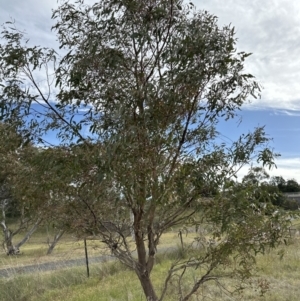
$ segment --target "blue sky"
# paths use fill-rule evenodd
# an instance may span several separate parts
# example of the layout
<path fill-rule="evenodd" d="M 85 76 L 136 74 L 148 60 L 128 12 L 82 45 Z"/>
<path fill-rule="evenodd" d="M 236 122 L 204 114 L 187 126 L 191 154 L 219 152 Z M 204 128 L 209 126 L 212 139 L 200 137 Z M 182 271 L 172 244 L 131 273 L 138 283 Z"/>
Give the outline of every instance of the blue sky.
<path fill-rule="evenodd" d="M 249 131 L 258 125 L 265 125 L 266 132 L 273 138 L 272 146 L 276 152 L 281 153 L 281 157 L 276 161 L 278 168 L 268 172 L 272 175 L 281 175 L 286 178 L 294 178 L 300 183 L 300 54 L 300 0 L 266 0 L 262 1 L 254 0 L 194 0 L 197 9 L 206 10 L 218 16 L 220 26 L 231 23 L 235 28 L 238 40 L 237 45 L 238 51 L 244 51 L 254 53 L 247 61 L 246 70 L 254 75 L 263 87 L 261 99 L 253 101 L 245 106 L 240 113 L 242 117 L 242 123 L 238 125 L 237 120 L 221 124 L 222 133 L 232 140 L 239 134 Z M 14 0 L 10 1 L 0 0 L 0 24 L 14 18 L 19 29 L 25 29 L 33 44 L 51 47 L 57 46 L 55 33 L 51 32 L 50 28 L 55 23 L 51 19 L 51 9 L 57 7 L 57 1 L 49 0 Z M 247 172 L 246 168 L 241 171 L 241 176 Z M 87 3 L 93 3 L 93 0 L 88 0 Z"/>
<path fill-rule="evenodd" d="M 272 140 L 270 146 L 276 153 L 280 153 L 281 155 L 276 161 L 277 167 L 266 171 L 273 176 L 282 176 L 286 179 L 295 178 L 300 184 L 300 111 L 290 111 L 278 109 L 267 108 L 251 109 L 251 107 L 241 111 L 240 116 L 243 122 L 239 122 L 239 118 L 226 122 L 221 122 L 218 127 L 220 131 L 230 139 L 235 140 L 240 134 L 250 132 L 254 127 L 261 126 L 265 126 L 265 131 Z M 244 167 L 241 171 L 240 176 L 246 175 L 247 171 Z"/>

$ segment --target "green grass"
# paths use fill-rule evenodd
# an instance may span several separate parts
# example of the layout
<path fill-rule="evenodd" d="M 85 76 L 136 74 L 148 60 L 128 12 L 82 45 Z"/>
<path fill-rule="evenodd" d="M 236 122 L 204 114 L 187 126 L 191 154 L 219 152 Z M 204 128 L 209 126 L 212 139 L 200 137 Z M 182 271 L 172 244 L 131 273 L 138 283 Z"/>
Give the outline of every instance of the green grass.
<path fill-rule="evenodd" d="M 135 274 L 116 261 L 103 264 L 97 264 L 90 267 L 91 278 L 87 278 L 85 267 L 80 267 L 42 273 L 38 271 L 34 274 L 20 275 L 7 279 L 0 279 L 0 300 L 7 301 L 13 300 L 24 301 L 52 301 L 56 300 L 85 301 L 101 300 L 114 301 L 134 301 L 145 300 L 140 284 Z M 234 299 L 212 283 L 206 285 L 194 296 L 193 301 L 204 300 L 229 301 L 233 300 L 270 301 L 298 301 L 300 294 L 300 239 L 296 236 L 290 245 L 282 249 L 286 253 L 281 260 L 281 249 L 273 250 L 262 256 L 257 256 L 258 270 L 258 275 L 252 283 L 252 289 L 245 289 L 241 295 Z M 23 255 L 17 256 L 6 256 L 4 253 L 0 254 L 0 268 L 11 267 L 19 267 L 27 264 L 38 263 L 84 257 L 83 241 L 75 239 L 71 234 L 66 234 L 50 256 L 46 256 L 47 246 L 45 229 L 40 229 L 21 250 Z M 167 233 L 161 238 L 160 249 L 177 245 L 178 249 L 173 253 L 160 254 L 157 259 L 152 278 L 155 287 L 160 291 L 167 272 L 173 260 L 180 256 L 185 256 L 181 249 L 178 231 Z M 88 240 L 89 256 L 95 256 L 107 253 L 107 249 L 97 240 Z M 172 282 L 164 301 L 178 300 L 176 293 L 178 285 L 176 277 Z M 192 270 L 188 274 L 189 280 L 188 287 L 192 284 L 198 271 Z M 183 243 L 190 243 L 195 235 L 191 232 L 188 236 L 183 235 Z M 222 282 L 232 289 L 235 281 L 229 279 Z M 267 290 L 266 294 L 260 295 L 261 290 Z"/>
<path fill-rule="evenodd" d="M 78 239 L 73 235 L 65 233 L 54 249 L 51 255 L 46 255 L 48 248 L 47 239 L 47 235 L 45 227 L 41 227 L 33 234 L 29 241 L 20 247 L 21 254 L 16 256 L 7 256 L 3 249 L 0 247 L 0 268 L 12 267 L 16 267 L 28 264 L 37 264 L 45 262 L 80 258 L 84 257 L 84 246 L 83 239 Z M 89 256 L 98 256 L 107 253 L 105 246 L 98 240 L 93 240 L 89 239 L 87 242 L 88 246 Z M 15 244 L 23 238 L 22 233 L 17 235 L 12 239 Z M 50 239 L 53 239 L 54 233 L 52 230 L 50 234 Z"/>
<path fill-rule="evenodd" d="M 65 233 L 53 251 L 52 255 L 46 255 L 48 247 L 47 242 L 47 235 L 45 227 L 40 227 L 33 235 L 28 242 L 21 247 L 21 254 L 16 256 L 7 256 L 3 249 L 0 248 L 0 268 L 17 267 L 29 264 L 40 264 L 46 262 L 65 260 L 77 258 L 83 258 L 85 255 L 83 239 L 78 239 L 73 235 Z M 88 239 L 87 241 L 89 257 L 102 255 L 106 254 L 110 254 L 110 250 L 102 243 L 97 239 Z M 175 229 L 174 232 L 167 233 L 162 236 L 160 246 L 166 248 L 173 246 L 180 242 L 178 233 Z M 184 243 L 193 242 L 193 235 L 192 233 L 188 235 L 182 235 Z M 22 239 L 22 234 L 20 234 L 15 236 L 13 242 L 17 242 Z M 50 233 L 50 237 L 51 239 L 55 233 Z"/>
<path fill-rule="evenodd" d="M 88 280 L 84 267 L 68 269 L 44 273 L 37 273 L 30 275 L 17 276 L 10 279 L 0 279 L 0 300 L 43 301 L 65 300 L 76 301 L 91 301 L 95 300 L 112 301 L 134 301 L 145 300 L 138 280 L 134 273 L 126 268 L 118 262 L 109 262 L 104 264 L 91 266 L 91 276 Z M 195 301 L 201 300 L 212 300 L 221 301 L 225 300 L 278 301 L 298 301 L 300 294 L 300 241 L 296 238 L 293 243 L 286 247 L 284 257 L 280 259 L 280 249 L 270 251 L 264 256 L 258 256 L 257 260 L 258 264 L 258 276 L 253 280 L 252 289 L 247 289 L 239 296 L 235 299 L 229 296 L 212 283 L 205 285 L 193 299 Z M 154 285 L 159 291 L 172 260 L 177 256 L 184 256 L 179 248 L 174 254 L 164 254 L 159 256 L 152 277 Z M 178 280 L 174 279 L 164 301 L 168 301 L 179 300 L 175 294 Z M 229 279 L 222 282 L 233 289 L 234 282 Z M 190 271 L 190 285 L 192 284 L 194 275 L 198 271 Z M 264 295 L 260 296 L 261 290 L 268 290 Z"/>

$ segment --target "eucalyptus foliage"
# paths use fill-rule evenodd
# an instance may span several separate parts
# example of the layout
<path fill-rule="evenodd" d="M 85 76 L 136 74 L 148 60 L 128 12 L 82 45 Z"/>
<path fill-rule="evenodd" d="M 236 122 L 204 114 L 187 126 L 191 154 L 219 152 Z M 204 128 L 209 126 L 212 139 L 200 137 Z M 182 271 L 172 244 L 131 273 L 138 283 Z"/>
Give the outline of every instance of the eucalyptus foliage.
<path fill-rule="evenodd" d="M 52 13 L 56 23 L 53 28 L 57 35 L 61 51 L 30 46 L 23 33 L 6 23 L 2 33 L 3 42 L 0 47 L 0 102 L 2 120 L 17 124 L 21 133 L 40 143 L 45 142 L 47 132 L 57 133 L 58 147 L 41 152 L 42 179 L 40 189 L 48 189 L 52 194 L 53 212 L 64 220 L 68 227 L 82 234 L 97 233 L 119 260 L 134 270 L 149 301 L 163 300 L 176 279 L 173 296 L 179 300 L 188 300 L 208 281 L 218 281 L 226 276 L 239 278 L 242 283 L 251 276 L 256 254 L 281 242 L 285 227 L 285 221 L 268 200 L 258 202 L 252 189 L 246 185 L 241 189 L 234 186 L 224 190 L 225 184 L 233 178 L 241 167 L 255 160 L 266 166 L 273 167 L 275 154 L 268 147 L 269 139 L 261 126 L 231 144 L 220 142 L 217 126 L 221 119 L 229 120 L 235 117 L 242 105 L 252 97 L 259 97 L 260 88 L 254 77 L 243 69 L 245 61 L 250 54 L 237 51 L 234 26 L 219 27 L 217 17 L 206 11 L 198 11 L 192 3 L 186 4 L 179 0 L 102 0 L 91 6 L 79 1 L 65 1 Z M 200 229 L 192 246 L 193 258 L 177 260 L 170 269 L 161 289 L 155 288 L 150 280 L 161 235 L 175 226 Z M 185 271 L 195 269 L 194 283 L 185 283 Z"/>

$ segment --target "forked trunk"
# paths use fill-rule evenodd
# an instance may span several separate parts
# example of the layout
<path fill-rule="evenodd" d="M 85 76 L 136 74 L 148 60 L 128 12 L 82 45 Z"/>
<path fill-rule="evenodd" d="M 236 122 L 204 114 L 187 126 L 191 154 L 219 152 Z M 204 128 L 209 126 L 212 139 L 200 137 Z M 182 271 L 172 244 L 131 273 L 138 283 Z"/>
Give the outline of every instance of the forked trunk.
<path fill-rule="evenodd" d="M 152 283 L 150 277 L 150 275 L 153 265 L 149 266 L 147 260 L 147 253 L 142 229 L 141 224 L 141 220 L 142 212 L 137 212 L 134 217 L 134 223 L 135 239 L 138 257 L 138 264 L 135 270 L 137 275 L 139 279 L 145 295 L 148 301 L 158 301 L 158 298 L 156 294 Z M 151 262 L 153 255 L 155 254 L 151 254 Z"/>
<path fill-rule="evenodd" d="M 145 295 L 147 299 L 145 300 L 150 301 L 158 301 L 158 298 L 156 294 L 150 278 L 146 271 L 143 274 L 139 275 L 138 276 L 143 289 Z"/>
<path fill-rule="evenodd" d="M 16 244 L 16 246 L 18 249 L 30 239 L 34 232 L 35 232 L 42 221 L 41 217 L 40 219 L 39 217 L 36 222 L 32 226 L 30 230 L 28 231 L 20 242 Z"/>

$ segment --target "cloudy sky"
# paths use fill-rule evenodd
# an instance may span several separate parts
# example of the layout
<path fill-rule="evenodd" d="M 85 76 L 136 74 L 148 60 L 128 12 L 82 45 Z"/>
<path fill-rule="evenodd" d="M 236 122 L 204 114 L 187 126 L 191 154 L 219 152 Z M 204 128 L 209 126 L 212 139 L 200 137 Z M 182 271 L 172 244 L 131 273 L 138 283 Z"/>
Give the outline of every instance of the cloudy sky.
<path fill-rule="evenodd" d="M 277 168 L 270 171 L 271 175 L 281 175 L 286 178 L 295 178 L 300 183 L 300 51 L 300 2 L 296 0 L 267 0 L 263 1 L 253 0 L 194 0 L 193 2 L 199 10 L 207 10 L 219 17 L 219 25 L 232 24 L 236 29 L 238 41 L 237 46 L 239 51 L 253 52 L 246 65 L 247 70 L 254 75 L 264 88 L 262 92 L 262 98 L 244 107 L 241 113 L 243 121 L 239 126 L 237 122 L 222 123 L 222 130 L 229 138 L 236 133 L 242 133 L 249 130 L 258 125 L 265 125 L 266 132 L 274 139 L 272 147 L 282 155 L 277 161 Z M 53 47 L 57 46 L 55 34 L 49 30 L 54 23 L 51 19 L 51 9 L 57 7 L 57 1 L 51 0 L 0 0 L 0 24 L 11 19 L 15 20 L 18 28 L 25 29 L 33 44 Z"/>

